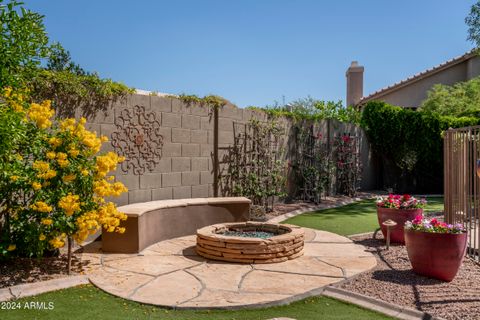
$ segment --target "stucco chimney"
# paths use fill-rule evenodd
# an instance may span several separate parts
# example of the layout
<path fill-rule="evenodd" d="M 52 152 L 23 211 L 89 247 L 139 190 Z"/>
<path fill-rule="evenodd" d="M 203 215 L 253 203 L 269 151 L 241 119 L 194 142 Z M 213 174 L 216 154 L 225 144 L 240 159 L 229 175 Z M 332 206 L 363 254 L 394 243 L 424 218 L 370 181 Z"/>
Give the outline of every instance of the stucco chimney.
<path fill-rule="evenodd" d="M 359 65 L 357 61 L 352 61 L 350 66 L 346 72 L 347 83 L 346 106 L 350 106 L 355 105 L 360 101 L 363 96 L 363 79 L 364 67 Z"/>

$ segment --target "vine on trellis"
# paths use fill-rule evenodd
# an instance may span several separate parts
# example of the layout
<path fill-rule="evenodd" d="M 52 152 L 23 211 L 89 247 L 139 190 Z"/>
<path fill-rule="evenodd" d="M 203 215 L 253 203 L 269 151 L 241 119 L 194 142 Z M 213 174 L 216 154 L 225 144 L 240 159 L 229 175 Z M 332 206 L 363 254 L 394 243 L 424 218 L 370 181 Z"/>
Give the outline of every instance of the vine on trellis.
<path fill-rule="evenodd" d="M 285 162 L 283 159 L 283 150 L 282 145 L 285 130 L 276 121 L 261 122 L 252 118 L 247 124 L 238 123 L 234 123 L 234 145 L 218 149 L 226 151 L 220 163 L 224 170 L 220 171 L 219 178 L 222 195 L 245 196 L 252 200 L 254 205 L 263 206 L 266 211 L 272 210 L 275 197 L 285 196 L 286 172 Z"/>
<path fill-rule="evenodd" d="M 313 124 L 307 127 L 301 125 L 295 125 L 296 141 L 296 158 L 293 165 L 296 178 L 296 183 L 298 187 L 298 197 L 305 201 L 311 201 L 318 204 L 321 200 L 322 195 L 326 195 L 331 179 L 333 168 L 330 153 L 328 149 L 327 143 L 320 132 L 315 132 Z"/>
<path fill-rule="evenodd" d="M 337 192 L 350 196 L 355 196 L 359 187 L 359 183 L 361 180 L 361 167 L 359 147 L 359 140 L 358 136 L 344 134 L 334 137 L 334 153 L 336 168 L 336 182 Z"/>

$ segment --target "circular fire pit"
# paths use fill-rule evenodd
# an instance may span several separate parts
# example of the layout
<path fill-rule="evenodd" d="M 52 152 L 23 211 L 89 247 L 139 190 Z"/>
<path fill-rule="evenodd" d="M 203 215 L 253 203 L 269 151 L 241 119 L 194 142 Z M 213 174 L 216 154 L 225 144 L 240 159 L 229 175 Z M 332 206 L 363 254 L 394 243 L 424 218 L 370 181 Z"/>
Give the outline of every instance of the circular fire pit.
<path fill-rule="evenodd" d="M 197 240 L 196 251 L 199 255 L 209 259 L 232 262 L 247 263 L 273 263 L 282 262 L 299 257 L 303 255 L 304 239 L 304 232 L 302 228 L 292 225 L 255 222 L 243 222 L 241 223 L 225 223 L 208 226 L 197 230 Z"/>

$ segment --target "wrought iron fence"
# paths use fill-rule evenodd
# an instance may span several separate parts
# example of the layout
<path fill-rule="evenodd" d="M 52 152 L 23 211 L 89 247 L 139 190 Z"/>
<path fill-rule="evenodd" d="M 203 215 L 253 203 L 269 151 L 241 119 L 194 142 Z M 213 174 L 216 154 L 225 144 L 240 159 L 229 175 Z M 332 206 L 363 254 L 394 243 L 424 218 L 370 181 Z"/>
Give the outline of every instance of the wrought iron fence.
<path fill-rule="evenodd" d="M 463 223 L 469 234 L 468 241 L 467 254 L 476 261 L 479 261 L 480 236 L 479 230 L 480 208 L 480 126 L 469 127 L 454 129 L 450 129 L 445 132 L 444 143 L 444 185 L 445 207 L 445 219 L 447 223 Z"/>

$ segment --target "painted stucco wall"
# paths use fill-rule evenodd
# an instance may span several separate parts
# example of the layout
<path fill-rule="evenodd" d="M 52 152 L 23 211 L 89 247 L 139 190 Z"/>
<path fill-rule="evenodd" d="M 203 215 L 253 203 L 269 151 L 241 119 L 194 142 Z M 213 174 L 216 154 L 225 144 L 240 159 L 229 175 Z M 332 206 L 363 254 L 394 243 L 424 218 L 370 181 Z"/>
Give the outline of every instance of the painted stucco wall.
<path fill-rule="evenodd" d="M 474 55 L 474 57 L 453 66 L 421 79 L 413 83 L 407 84 L 390 92 L 372 99 L 386 102 L 393 105 L 412 108 L 416 108 L 420 106 L 423 100 L 427 98 L 428 91 L 436 84 L 452 85 L 458 82 L 465 81 L 480 75 L 480 57 Z"/>

